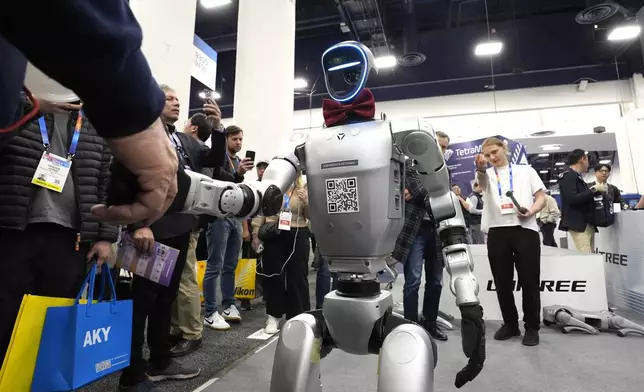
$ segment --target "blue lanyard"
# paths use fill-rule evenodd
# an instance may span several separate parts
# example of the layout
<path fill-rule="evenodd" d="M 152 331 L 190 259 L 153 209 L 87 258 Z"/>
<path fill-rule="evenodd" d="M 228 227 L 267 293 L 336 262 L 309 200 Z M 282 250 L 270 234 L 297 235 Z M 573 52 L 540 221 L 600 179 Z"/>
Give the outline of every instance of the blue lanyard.
<path fill-rule="evenodd" d="M 79 140 L 82 124 L 82 111 L 79 111 L 71 143 L 69 148 L 67 157 L 70 158 L 75 155 L 76 150 Z M 47 128 L 44 116 L 39 118 L 39 124 L 43 145 L 45 146 L 45 150 L 49 150 L 50 144 Z"/>
<path fill-rule="evenodd" d="M 500 197 L 503 198 L 503 195 L 501 185 L 501 180 L 498 171 L 496 167 L 494 167 L 495 175 L 496 173 L 498 192 Z M 513 191 L 513 181 L 512 166 L 510 163 L 509 168 L 509 173 L 510 191 L 514 192 Z"/>
<path fill-rule="evenodd" d="M 284 194 L 284 209 L 288 209 L 289 207 L 290 200 L 290 196 L 288 194 Z"/>

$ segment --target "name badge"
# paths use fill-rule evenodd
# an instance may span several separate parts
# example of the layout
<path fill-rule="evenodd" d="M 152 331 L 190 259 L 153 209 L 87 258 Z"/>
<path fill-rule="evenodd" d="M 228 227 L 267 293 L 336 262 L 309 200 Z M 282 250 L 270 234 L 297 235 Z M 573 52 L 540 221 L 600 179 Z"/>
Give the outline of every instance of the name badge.
<path fill-rule="evenodd" d="M 279 219 L 279 223 L 278 228 L 281 230 L 290 231 L 291 229 L 291 223 L 292 213 L 287 211 L 284 211 L 280 213 Z"/>
<path fill-rule="evenodd" d="M 505 215 L 508 214 L 512 214 L 515 212 L 514 209 L 514 205 L 511 199 L 507 198 L 503 198 L 500 204 L 501 212 L 501 214 Z"/>
<path fill-rule="evenodd" d="M 45 152 L 41 158 L 31 183 L 56 192 L 62 192 L 66 182 L 72 164 L 71 160 L 49 153 Z"/>

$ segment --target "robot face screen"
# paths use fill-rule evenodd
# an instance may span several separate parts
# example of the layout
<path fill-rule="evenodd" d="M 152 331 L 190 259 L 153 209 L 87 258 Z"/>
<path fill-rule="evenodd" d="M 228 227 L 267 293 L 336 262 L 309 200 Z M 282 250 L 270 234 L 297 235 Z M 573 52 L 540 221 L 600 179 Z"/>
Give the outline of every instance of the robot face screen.
<path fill-rule="evenodd" d="M 333 99 L 340 102 L 348 101 L 354 98 L 363 87 L 366 82 L 366 73 L 368 72 L 366 55 L 360 47 L 349 44 L 344 45 L 339 45 L 331 49 L 324 54 L 322 59 L 328 92 Z"/>

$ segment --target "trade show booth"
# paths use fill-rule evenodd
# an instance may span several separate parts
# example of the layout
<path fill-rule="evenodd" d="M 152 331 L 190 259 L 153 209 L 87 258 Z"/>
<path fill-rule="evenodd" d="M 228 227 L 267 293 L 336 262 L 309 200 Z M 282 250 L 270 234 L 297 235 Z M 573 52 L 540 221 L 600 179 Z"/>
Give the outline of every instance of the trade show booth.
<path fill-rule="evenodd" d="M 557 305 L 564 305 L 579 309 L 596 311 L 608 309 L 607 292 L 607 283 L 604 272 L 603 258 L 597 254 L 582 254 L 574 250 L 541 246 L 541 298 L 542 306 Z M 475 267 L 474 272 L 479 282 L 479 296 L 486 320 L 502 320 L 502 315 L 499 307 L 492 275 L 488 261 L 486 245 L 470 245 L 471 250 L 474 260 Z M 440 305 L 440 311 L 460 319 L 460 312 L 456 305 L 454 296 L 450 291 L 448 274 L 445 273 Z M 404 277 L 401 272 L 392 291 L 396 305 L 396 311 L 402 312 L 402 305 Z M 515 302 L 520 316 L 522 312 L 521 290 L 517 282 L 515 272 Z M 419 310 L 422 306 L 425 279 L 423 275 L 419 298 Z"/>

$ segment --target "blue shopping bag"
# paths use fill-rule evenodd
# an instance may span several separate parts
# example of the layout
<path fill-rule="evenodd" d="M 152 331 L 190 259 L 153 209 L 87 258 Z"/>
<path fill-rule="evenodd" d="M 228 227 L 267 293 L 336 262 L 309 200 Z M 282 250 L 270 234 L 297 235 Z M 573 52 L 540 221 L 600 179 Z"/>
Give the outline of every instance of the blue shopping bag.
<path fill-rule="evenodd" d="M 121 301 L 117 300 L 113 281 L 110 272 L 105 266 L 101 275 L 102 287 L 107 284 L 111 290 L 111 300 L 103 302 L 101 297 L 96 303 L 93 298 L 97 268 L 95 263 L 87 276 L 73 306 L 65 307 L 53 307 L 48 309 L 42 334 L 31 390 L 33 392 L 70 391 L 85 385 L 128 366 L 130 361 L 132 314 L 133 309 L 131 300 Z M 80 297 L 89 284 L 87 303 L 80 303 Z"/>

